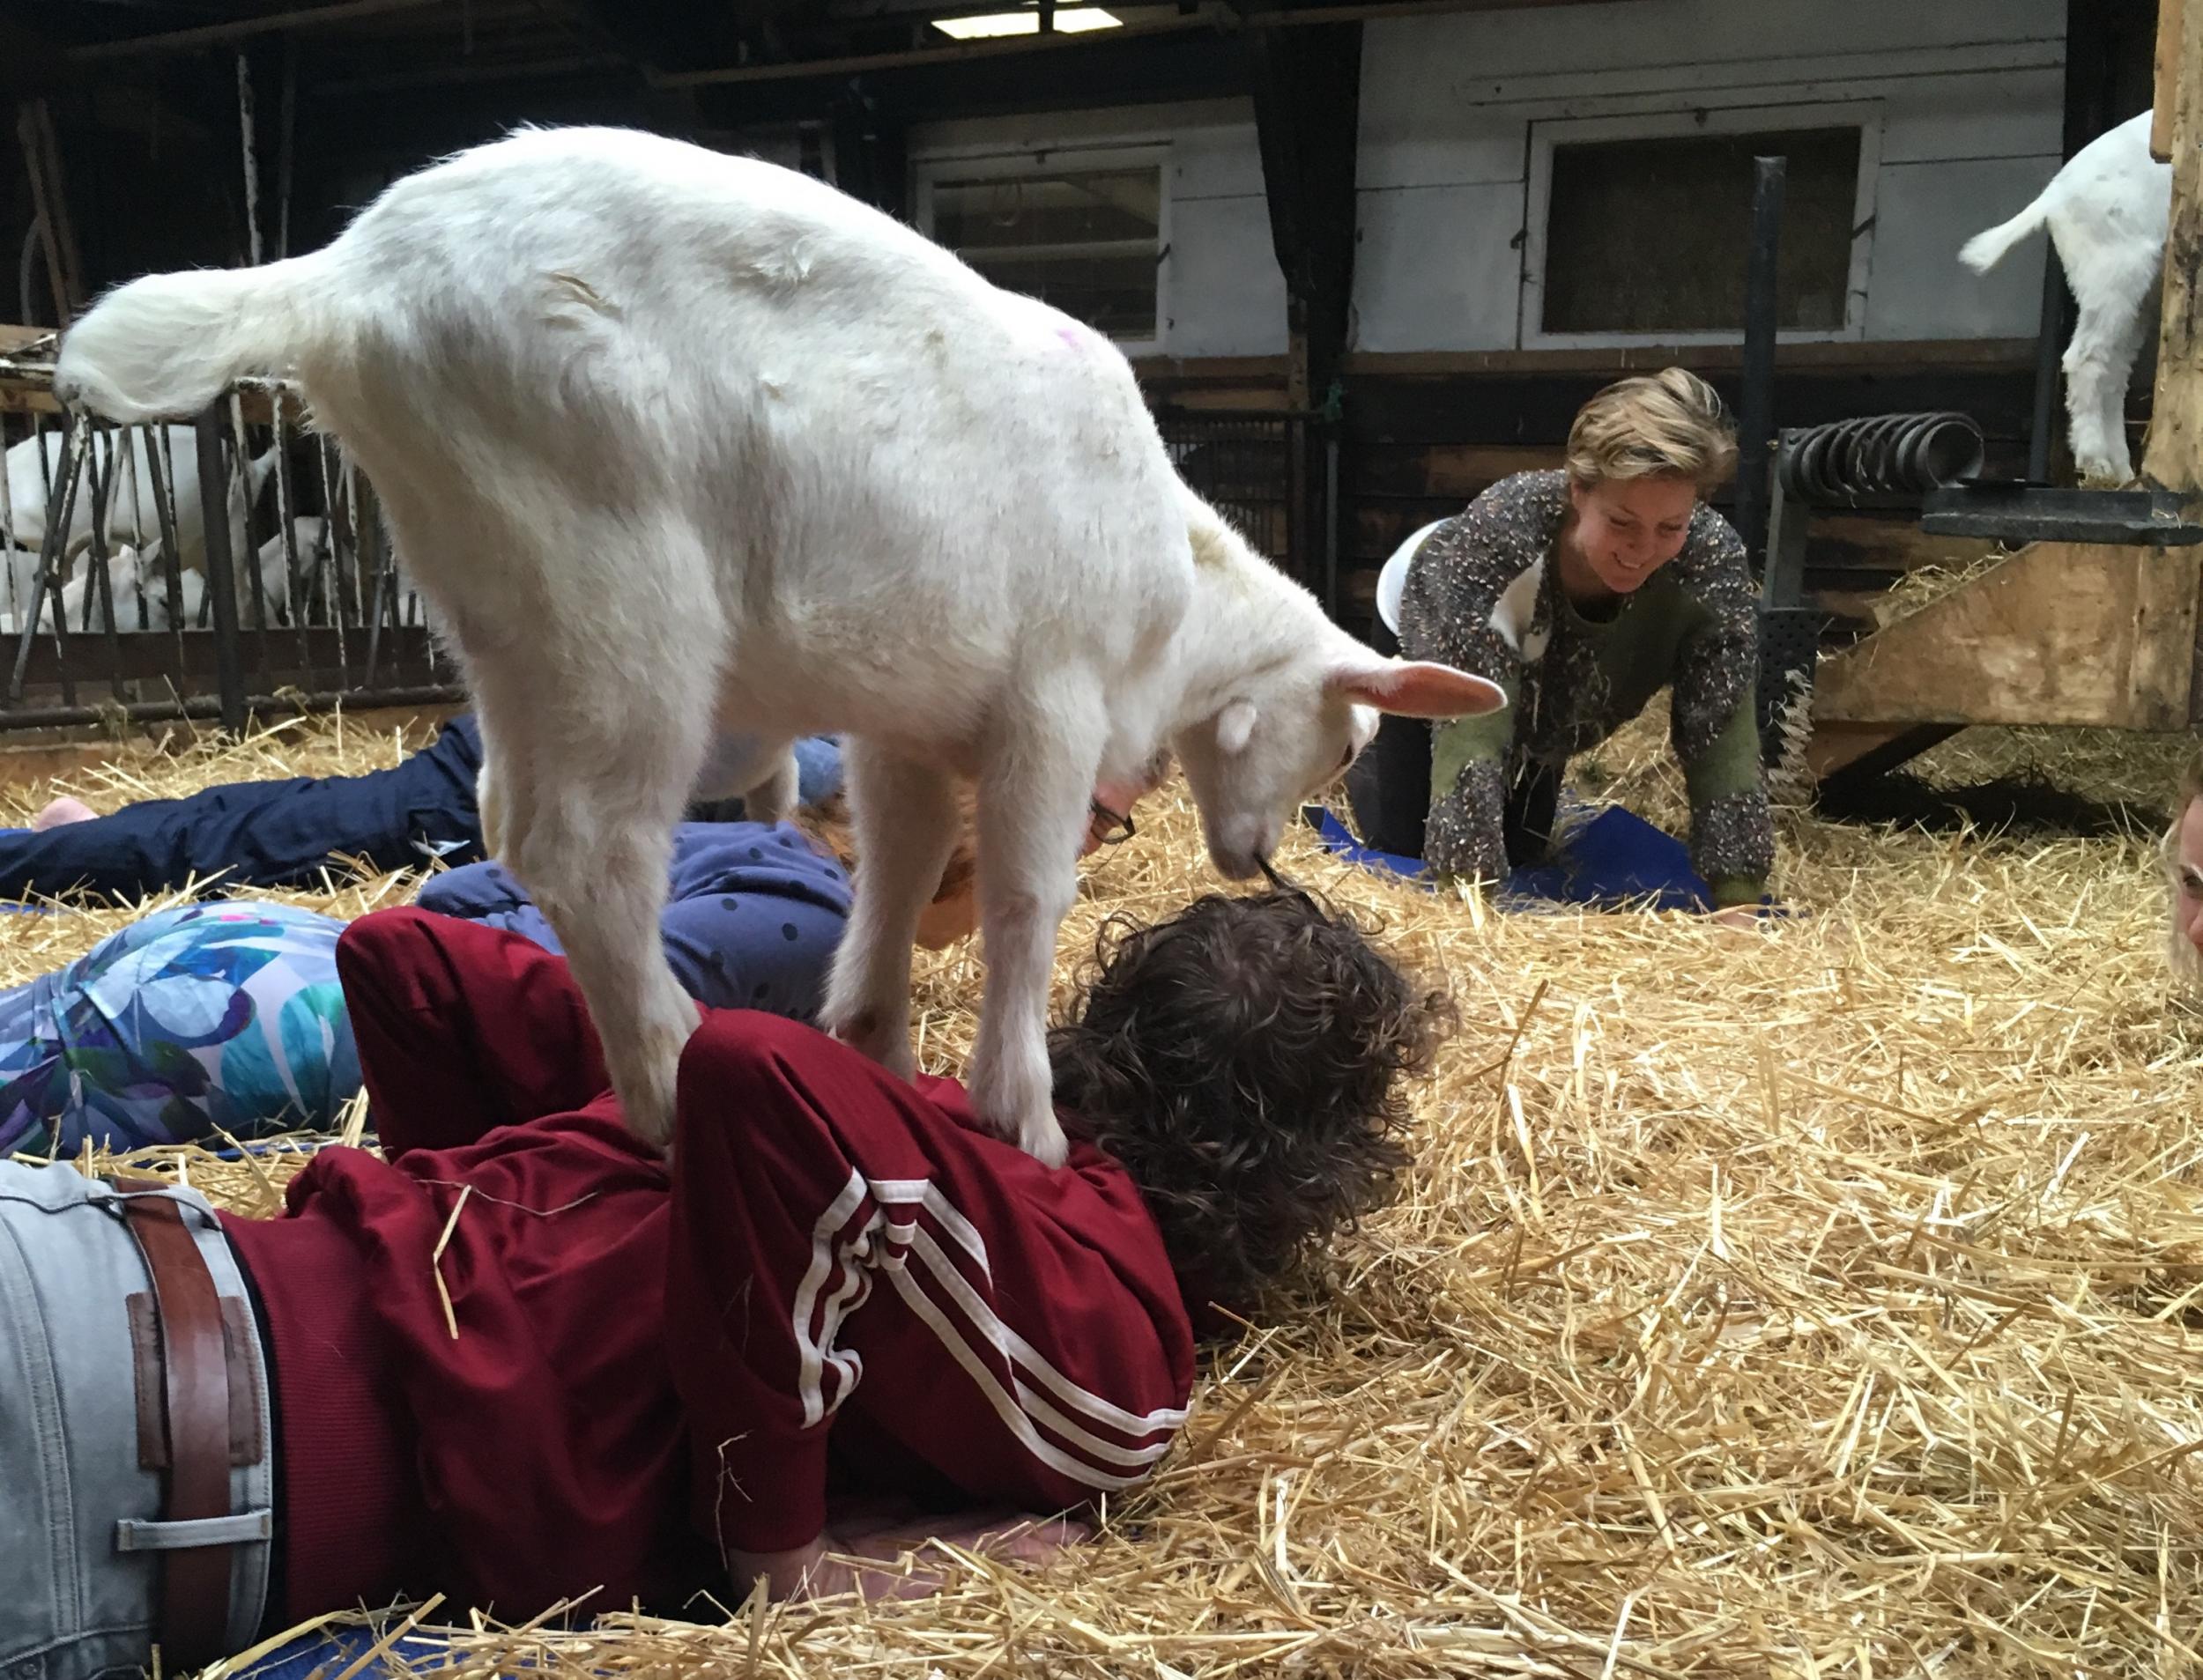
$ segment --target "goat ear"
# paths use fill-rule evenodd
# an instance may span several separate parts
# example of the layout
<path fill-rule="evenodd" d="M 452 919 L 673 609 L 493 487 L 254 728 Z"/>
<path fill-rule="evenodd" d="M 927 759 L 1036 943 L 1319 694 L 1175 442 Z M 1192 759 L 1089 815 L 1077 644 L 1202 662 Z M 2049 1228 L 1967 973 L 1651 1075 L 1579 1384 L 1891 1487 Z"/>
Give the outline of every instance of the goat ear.
<path fill-rule="evenodd" d="M 1234 755 L 1244 751 L 1250 743 L 1257 716 L 1257 708 L 1252 702 L 1243 699 L 1235 699 L 1224 707 L 1218 718 L 1218 743 L 1220 750 L 1226 755 Z"/>
<path fill-rule="evenodd" d="M 1489 680 L 1441 663 L 1372 658 L 1338 668 L 1326 681 L 1331 692 L 1395 715 L 1439 719 L 1483 715 L 1501 709 L 1506 703 L 1504 691 Z"/>

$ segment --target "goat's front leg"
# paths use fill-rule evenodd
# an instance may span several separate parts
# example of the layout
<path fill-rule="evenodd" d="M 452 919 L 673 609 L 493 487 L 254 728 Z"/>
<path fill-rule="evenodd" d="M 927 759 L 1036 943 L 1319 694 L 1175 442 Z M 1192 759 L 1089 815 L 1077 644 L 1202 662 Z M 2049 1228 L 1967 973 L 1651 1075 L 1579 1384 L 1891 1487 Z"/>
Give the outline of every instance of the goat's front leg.
<path fill-rule="evenodd" d="M 979 787 L 977 852 L 978 889 L 986 966 L 983 1011 L 967 1078 L 975 1113 L 990 1129 L 1049 1166 L 1062 1165 L 1069 1147 L 1052 1106 L 1052 1075 L 1046 1050 L 1047 1012 L 1058 928 L 1077 893 L 1077 861 L 1089 821 L 1101 740 L 1084 738 L 1101 714 L 1097 705 L 1063 705 L 1020 720 L 1020 737 L 991 754 Z M 1050 712 L 1056 732 L 1051 735 L 1042 721 Z"/>
<path fill-rule="evenodd" d="M 949 776 L 932 766 L 899 759 L 854 737 L 844 745 L 843 766 L 857 845 L 857 883 L 851 921 L 833 961 L 820 1025 L 901 1077 L 909 1077 L 915 1069 L 909 1024 L 911 957 L 922 912 L 938 888 L 957 836 L 957 809 Z"/>

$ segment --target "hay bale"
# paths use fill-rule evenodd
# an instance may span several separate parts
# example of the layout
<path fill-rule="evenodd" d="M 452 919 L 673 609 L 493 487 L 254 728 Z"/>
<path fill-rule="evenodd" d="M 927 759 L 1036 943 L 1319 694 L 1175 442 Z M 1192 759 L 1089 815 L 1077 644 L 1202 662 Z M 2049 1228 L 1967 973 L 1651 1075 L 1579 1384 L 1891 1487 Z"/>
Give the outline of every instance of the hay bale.
<path fill-rule="evenodd" d="M 694 1607 L 694 1624 L 617 1612 L 592 1632 L 460 1628 L 456 1660 L 471 1671 L 622 1676 L 661 1672 L 1139 1675 L 1593 1675 L 2192 1674 L 2201 1665 L 2203 1200 L 2203 1025 L 2167 1004 L 2158 958 L 2162 904 L 2146 839 L 2009 841 L 1843 827 L 1782 814 L 1782 884 L 1806 913 L 1760 935 L 1657 915 L 1495 916 L 1473 898 L 1439 899 L 1346 868 L 1296 833 L 1282 862 L 1297 877 L 1385 921 L 1398 951 L 1454 990 L 1464 1025 L 1419 1101 L 1420 1158 L 1407 1195 L 1339 1247 L 1330 1276 L 1279 1297 L 1205 1371 L 1187 1436 L 1151 1486 L 1109 1509 L 1103 1539 L 1032 1575 L 972 1565 L 935 1599 L 877 1607 Z M 1166 794 L 1134 842 L 1096 861 L 1064 935 L 1063 982 L 1109 914 L 1161 916 L 1213 886 L 1183 797 Z M 969 1048 L 979 963 L 968 950 L 920 964 L 922 1061 L 953 1073 Z M 1602 754 L 1618 785 L 1651 815 L 1675 821 L 1657 719 Z M 284 1163 L 246 1172 L 185 1150 L 163 1158 L 218 1197 L 262 1211 Z"/>

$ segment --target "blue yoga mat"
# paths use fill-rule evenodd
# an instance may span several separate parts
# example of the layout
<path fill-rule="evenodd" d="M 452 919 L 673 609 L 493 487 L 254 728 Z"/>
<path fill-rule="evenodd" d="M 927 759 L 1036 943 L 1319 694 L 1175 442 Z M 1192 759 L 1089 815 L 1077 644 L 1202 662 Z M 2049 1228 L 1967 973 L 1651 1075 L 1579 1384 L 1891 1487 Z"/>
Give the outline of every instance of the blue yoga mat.
<path fill-rule="evenodd" d="M 368 1627 L 347 1626 L 302 1634 L 241 1670 L 236 1680 L 334 1680 L 377 1643 L 377 1635 Z M 435 1666 L 436 1654 L 449 1648 L 446 1641 L 431 1634 L 415 1634 L 398 1641 L 391 1654 L 377 1658 L 362 1667 L 353 1680 L 382 1680 L 408 1673 L 413 1665 Z"/>
<path fill-rule="evenodd" d="M 1685 844 L 1621 806 L 1609 805 L 1584 818 L 1584 805 L 1563 810 L 1557 859 L 1550 864 L 1512 870 L 1497 899 L 1502 907 L 1534 909 L 1541 903 L 1598 907 L 1651 906 L 1662 910 L 1710 911 L 1714 907 L 1709 887 L 1692 869 Z M 1327 848 L 1357 864 L 1417 881 L 1428 881 L 1428 868 L 1421 860 L 1404 858 L 1361 845 L 1336 817 L 1325 810 L 1317 816 L 1317 827 Z"/>

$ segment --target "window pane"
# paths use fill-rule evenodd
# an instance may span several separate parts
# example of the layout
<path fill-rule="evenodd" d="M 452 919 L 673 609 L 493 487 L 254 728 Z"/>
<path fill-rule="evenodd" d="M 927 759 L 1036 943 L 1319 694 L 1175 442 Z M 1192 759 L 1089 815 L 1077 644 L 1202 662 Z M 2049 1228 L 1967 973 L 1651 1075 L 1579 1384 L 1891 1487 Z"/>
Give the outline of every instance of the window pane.
<path fill-rule="evenodd" d="M 1741 330 L 1755 155 L 1783 155 L 1788 159 L 1777 273 L 1778 320 L 1786 329 L 1833 331 L 1843 326 L 1859 158 L 1859 130 L 1848 128 L 1730 136 L 1702 136 L 1555 146 L 1553 152 L 1542 327 L 1547 333 Z"/>
<path fill-rule="evenodd" d="M 1133 239 L 1156 240 L 1160 226 L 1161 170 L 1152 168 L 1062 176 L 1015 175 L 940 181 L 934 189 L 933 236 L 948 248 L 1046 245 Z"/>
<path fill-rule="evenodd" d="M 1152 253 L 1131 257 L 1021 260 L 994 255 L 973 264 L 986 278 L 1003 288 L 1040 299 L 1111 338 L 1144 341 L 1156 337 L 1155 259 Z"/>
<path fill-rule="evenodd" d="M 1115 339 L 1149 340 L 1158 337 L 1156 285 L 1162 188 L 1161 168 L 1150 167 L 1049 175 L 1005 174 L 942 178 L 933 187 L 932 236 L 998 285 L 1041 299 Z"/>

